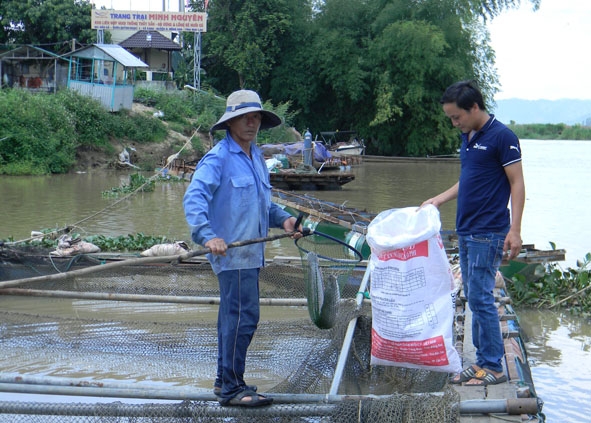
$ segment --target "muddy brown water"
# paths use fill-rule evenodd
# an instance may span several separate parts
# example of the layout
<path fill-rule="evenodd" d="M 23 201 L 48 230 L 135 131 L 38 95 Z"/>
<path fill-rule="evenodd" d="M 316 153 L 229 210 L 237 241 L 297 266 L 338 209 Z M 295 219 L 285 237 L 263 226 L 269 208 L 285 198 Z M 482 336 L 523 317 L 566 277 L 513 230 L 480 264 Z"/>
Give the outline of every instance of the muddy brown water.
<path fill-rule="evenodd" d="M 182 201 L 185 185 L 181 183 L 158 183 L 154 192 L 137 194 L 125 200 L 118 200 L 100 195 L 104 191 L 129 183 L 129 172 L 115 171 L 102 171 L 75 174 L 29 177 L 2 177 L 0 188 L 0 238 L 24 239 L 30 236 L 31 231 L 73 225 L 79 233 L 115 236 L 130 234 L 165 235 L 170 239 L 189 240 L 188 228 L 183 216 Z M 588 161 L 591 156 L 591 141 L 545 141 L 523 140 L 522 144 L 526 185 L 526 203 L 522 232 L 524 241 L 542 249 L 550 249 L 549 241 L 568 251 L 563 267 L 573 266 L 590 251 L 588 210 L 591 206 L 589 183 L 591 172 Z M 521 325 L 529 336 L 527 346 L 536 388 L 540 397 L 545 401 L 544 411 L 550 421 L 585 421 L 591 413 L 591 407 L 587 399 L 591 369 L 580 364 L 591 361 L 591 325 L 588 319 L 572 316 L 568 312 L 527 310 L 518 310 Z M 459 163 L 434 161 L 397 163 L 368 161 L 351 169 L 357 178 L 339 191 L 307 192 L 319 198 L 352 207 L 363 208 L 376 213 L 391 208 L 417 206 L 425 199 L 451 186 L 459 175 Z M 272 257 L 278 255 L 297 256 L 297 250 L 292 241 L 285 239 L 267 244 L 267 256 Z M 454 229 L 455 204 L 446 204 L 440 209 L 443 229 Z M 20 302 L 20 306 L 35 308 L 40 307 L 42 299 L 28 299 Z M 7 299 L 1 300 L 5 307 Z"/>

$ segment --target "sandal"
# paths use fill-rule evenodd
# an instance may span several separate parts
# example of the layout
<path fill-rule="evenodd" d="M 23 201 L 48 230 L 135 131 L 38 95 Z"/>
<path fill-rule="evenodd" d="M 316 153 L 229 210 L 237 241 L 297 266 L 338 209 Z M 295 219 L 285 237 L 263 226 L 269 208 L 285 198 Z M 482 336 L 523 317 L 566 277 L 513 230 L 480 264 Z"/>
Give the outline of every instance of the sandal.
<path fill-rule="evenodd" d="M 470 366 L 451 379 L 450 378 L 450 383 L 455 384 L 460 384 L 464 382 L 468 381 L 476 377 L 476 374 L 482 369 L 478 368 L 473 367 L 475 366 Z"/>
<path fill-rule="evenodd" d="M 225 399 L 219 398 L 218 400 L 221 406 L 232 406 L 253 407 L 257 407 L 262 406 L 269 405 L 273 402 L 273 398 L 268 398 L 249 389 L 246 389 L 235 396 L 229 399 Z M 251 400 L 245 400 L 243 399 L 250 396 Z"/>
<path fill-rule="evenodd" d="M 477 371 L 474 378 L 482 382 L 478 383 L 469 384 L 468 386 L 483 386 L 494 385 L 502 383 L 507 382 L 507 376 L 504 374 L 498 377 L 496 376 L 490 371 L 486 369 L 481 369 Z"/>
<path fill-rule="evenodd" d="M 213 391 L 214 395 L 219 396 L 217 397 L 221 396 L 222 388 L 223 387 L 218 386 L 214 386 Z M 246 384 L 245 389 L 250 390 L 256 392 L 258 388 L 257 387 L 256 385 L 247 385 Z"/>

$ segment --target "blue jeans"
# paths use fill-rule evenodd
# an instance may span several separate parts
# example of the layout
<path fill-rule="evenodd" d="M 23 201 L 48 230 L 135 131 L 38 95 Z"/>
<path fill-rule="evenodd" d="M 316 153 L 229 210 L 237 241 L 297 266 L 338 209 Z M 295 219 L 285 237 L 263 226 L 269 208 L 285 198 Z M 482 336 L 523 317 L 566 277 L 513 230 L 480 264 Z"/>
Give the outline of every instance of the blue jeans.
<path fill-rule="evenodd" d="M 224 271 L 218 274 L 218 278 L 220 290 L 220 303 L 217 326 L 218 332 L 218 367 L 215 385 L 222 387 L 221 398 L 226 399 L 232 398 L 247 388 L 244 379 L 246 357 L 247 351 L 258 324 L 260 316 L 259 295 L 259 269 L 243 269 L 239 270 Z"/>
<path fill-rule="evenodd" d="M 459 236 L 459 250 L 460 264 L 465 294 L 470 308 L 473 314 L 472 333 L 472 340 L 476 350 L 476 365 L 497 372 L 503 371 L 502 361 L 504 354 L 504 347 L 497 308 L 494 303 L 494 297 L 495 277 L 502 260 L 503 246 L 507 231 L 499 233 L 488 233 Z"/>

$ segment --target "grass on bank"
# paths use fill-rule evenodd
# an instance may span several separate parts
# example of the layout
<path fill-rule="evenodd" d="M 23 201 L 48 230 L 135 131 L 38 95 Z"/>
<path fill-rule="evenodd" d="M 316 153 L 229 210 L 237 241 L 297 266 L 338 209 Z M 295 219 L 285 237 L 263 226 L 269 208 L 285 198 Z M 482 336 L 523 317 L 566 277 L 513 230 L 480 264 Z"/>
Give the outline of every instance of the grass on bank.
<path fill-rule="evenodd" d="M 111 139 L 128 140 L 138 143 L 161 142 L 166 138 L 167 130 L 163 123 L 157 119 L 142 115 L 132 115 L 128 112 L 110 113 L 95 100 L 70 90 L 62 90 L 55 94 L 33 94 L 21 89 L 0 90 L 0 174 L 13 175 L 37 175 L 57 173 L 66 173 L 72 169 L 76 163 L 76 153 L 78 149 L 101 151 L 114 154 Z"/>
<path fill-rule="evenodd" d="M 57 93 L 30 93 L 27 89 L 0 89 L 0 175 L 33 175 L 66 173 L 72 170 L 76 164 L 76 154 L 78 150 L 96 151 L 114 155 L 113 142 L 127 145 L 132 142 L 137 144 L 162 143 L 171 129 L 189 137 L 199 129 L 205 134 L 224 112 L 225 99 L 212 93 L 202 92 L 154 90 L 143 88 L 135 89 L 135 101 L 163 112 L 158 119 L 150 113 L 133 113 L 129 111 L 109 112 L 96 100 L 71 90 L 61 90 Z M 512 123 L 508 126 L 522 139 L 591 140 L 591 128 L 578 125 L 548 124 L 517 125 Z M 290 104 L 286 103 L 275 106 L 268 102 L 263 107 L 278 114 L 285 123 L 279 127 L 260 133 L 258 140 L 260 144 L 295 142 L 294 134 L 290 126 L 297 113 L 290 110 Z M 204 153 L 200 137 L 193 137 L 192 142 L 193 152 Z M 213 135 L 218 138 L 224 135 L 222 130 Z M 153 163 L 144 165 L 153 169 Z"/>
<path fill-rule="evenodd" d="M 118 142 L 123 146 L 132 142 L 137 144 L 162 143 L 171 129 L 189 137 L 199 130 L 205 134 L 223 113 L 226 100 L 211 93 L 200 92 L 154 90 L 139 88 L 135 90 L 135 102 L 151 107 L 162 112 L 160 117 L 154 117 L 152 113 L 131 113 L 128 109 L 110 113 L 97 100 L 70 90 L 61 90 L 57 93 L 30 93 L 27 89 L 0 89 L 0 174 L 11 175 L 34 175 L 68 173 L 76 165 L 76 151 L 81 150 L 98 151 L 114 155 L 113 141 Z M 290 110 L 290 104 L 273 105 L 265 102 L 264 107 L 282 117 L 285 123 L 279 127 L 260 133 L 259 143 L 295 142 L 289 126 L 295 115 Z M 193 151 L 204 153 L 200 137 L 192 137 Z M 215 137 L 224 136 L 221 130 Z M 145 165 L 153 169 L 154 163 Z"/>
<path fill-rule="evenodd" d="M 591 127 L 586 127 L 578 124 L 571 126 L 562 123 L 558 124 L 516 124 L 513 122 L 507 126 L 516 134 L 519 139 L 548 140 L 591 140 Z"/>

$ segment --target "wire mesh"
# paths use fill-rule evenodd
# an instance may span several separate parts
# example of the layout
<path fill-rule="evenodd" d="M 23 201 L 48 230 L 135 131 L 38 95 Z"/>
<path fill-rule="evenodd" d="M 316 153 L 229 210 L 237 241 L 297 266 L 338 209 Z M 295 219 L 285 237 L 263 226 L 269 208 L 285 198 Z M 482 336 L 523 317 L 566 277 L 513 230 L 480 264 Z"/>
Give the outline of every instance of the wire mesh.
<path fill-rule="evenodd" d="M 294 240 L 300 254 L 303 270 L 309 315 L 313 323 L 320 329 L 329 329 L 335 325 L 341 302 L 340 292 L 349 284 L 359 286 L 358 281 L 349 279 L 353 270 L 362 259 L 361 254 L 353 247 L 331 236 L 317 232 L 310 235 Z"/>
<path fill-rule="evenodd" d="M 64 280 L 24 283 L 15 288 L 0 290 L 0 374 L 38 376 L 51 382 L 55 378 L 72 378 L 83 391 L 88 384 L 95 386 L 115 381 L 131 388 L 156 390 L 162 394 L 181 387 L 196 395 L 205 395 L 207 400 L 187 400 L 181 396 L 174 400 L 143 399 L 139 405 L 132 395 L 113 400 L 107 396 L 100 403 L 80 393 L 57 402 L 46 395 L 37 395 L 26 401 L 4 394 L 0 403 L 0 422 L 306 422 L 410 421 L 459 422 L 458 396 L 447 388 L 445 375 L 423 371 L 370 366 L 371 309 L 367 302 L 358 310 L 354 300 L 365 269 L 351 265 L 356 259 L 347 264 L 347 280 L 339 280 L 339 306 L 332 328 L 320 329 L 310 319 L 306 303 L 306 275 L 301 260 L 275 260 L 262 269 L 260 277 L 261 319 L 247 356 L 246 382 L 260 387 L 258 391 L 276 395 L 274 405 L 256 410 L 220 406 L 211 392 L 217 364 L 217 303 L 219 295 L 217 280 L 207 262 L 199 260 L 177 265 L 130 266 Z M 349 321 L 355 317 L 359 318 L 338 392 L 340 400 L 308 400 L 306 395 L 326 395 L 329 391 Z M 307 244 L 306 249 L 334 258 L 337 253 L 326 254 Z M 331 264 L 334 272 L 346 263 Z M 47 390 L 57 392 L 59 388 L 49 386 Z M 10 384 L 0 383 L 2 390 Z"/>

